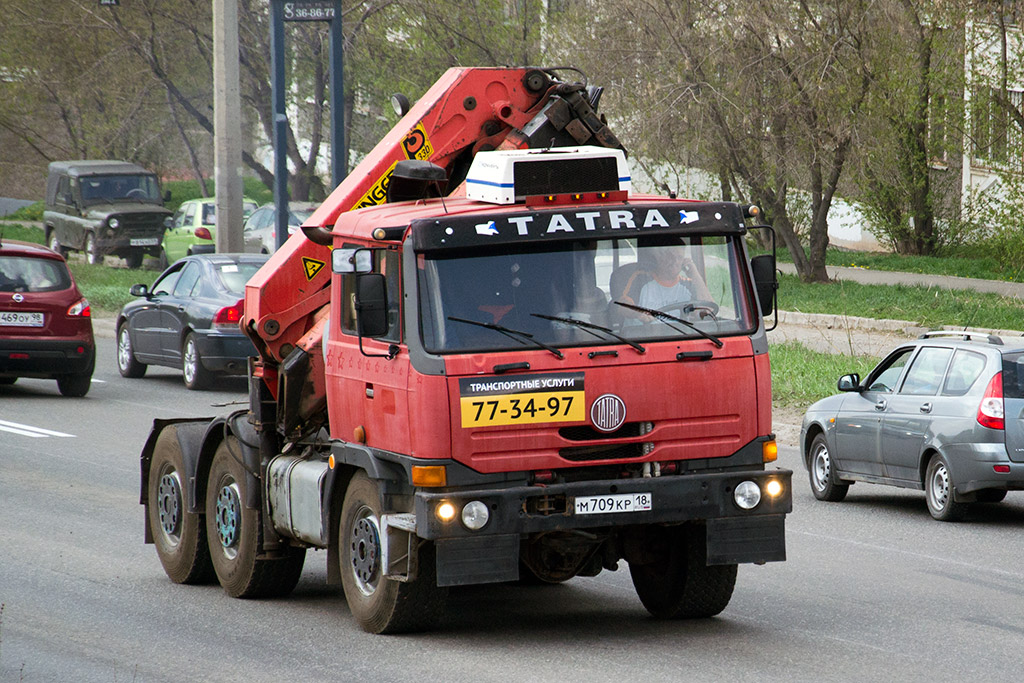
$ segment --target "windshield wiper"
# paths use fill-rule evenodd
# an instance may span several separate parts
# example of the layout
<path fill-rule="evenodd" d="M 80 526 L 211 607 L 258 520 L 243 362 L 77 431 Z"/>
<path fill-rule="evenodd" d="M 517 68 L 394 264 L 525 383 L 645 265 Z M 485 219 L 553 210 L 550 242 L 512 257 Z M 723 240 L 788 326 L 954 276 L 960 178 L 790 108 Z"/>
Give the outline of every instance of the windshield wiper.
<path fill-rule="evenodd" d="M 569 324 L 579 327 L 596 337 L 603 340 L 601 336 L 591 330 L 597 330 L 606 334 L 621 342 L 630 346 L 642 354 L 646 352 L 645 348 L 639 344 L 620 335 L 606 327 L 569 317 L 562 317 L 536 313 L 532 313 L 529 315 L 547 320 Z"/>
<path fill-rule="evenodd" d="M 698 328 L 690 322 L 659 310 L 631 304 L 620 301 L 614 301 L 615 304 L 623 307 L 650 315 L 669 324 L 669 321 L 681 323 L 702 337 L 707 339 L 714 343 L 717 348 L 721 348 L 724 344 L 719 338 Z M 679 328 L 670 324 L 669 326 L 682 332 Z"/>
<path fill-rule="evenodd" d="M 540 348 L 547 350 L 560 359 L 564 359 L 563 353 L 558 349 L 534 338 L 532 334 L 520 331 L 494 324 L 456 317 L 452 316 L 448 316 L 447 320 L 474 325 L 499 332 L 510 338 L 526 345 L 533 344 Z"/>

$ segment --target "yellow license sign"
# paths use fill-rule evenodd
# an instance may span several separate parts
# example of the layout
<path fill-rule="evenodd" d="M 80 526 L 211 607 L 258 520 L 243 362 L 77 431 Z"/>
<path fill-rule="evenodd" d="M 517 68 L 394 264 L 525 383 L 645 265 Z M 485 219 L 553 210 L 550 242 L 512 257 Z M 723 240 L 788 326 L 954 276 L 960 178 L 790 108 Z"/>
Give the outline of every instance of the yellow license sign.
<path fill-rule="evenodd" d="M 460 379 L 460 400 L 461 424 L 463 428 L 554 422 L 580 422 L 586 420 L 586 402 L 584 386 L 584 373 L 559 373 L 508 378 L 493 377 Z"/>

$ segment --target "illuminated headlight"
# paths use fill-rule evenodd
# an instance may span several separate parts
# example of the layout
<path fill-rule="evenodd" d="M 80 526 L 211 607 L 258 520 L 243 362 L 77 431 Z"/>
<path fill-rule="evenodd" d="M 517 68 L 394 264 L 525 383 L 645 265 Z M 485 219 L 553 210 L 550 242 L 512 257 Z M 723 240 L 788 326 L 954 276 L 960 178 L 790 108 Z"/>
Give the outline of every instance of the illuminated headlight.
<path fill-rule="evenodd" d="M 489 511 L 486 505 L 480 501 L 472 501 L 465 505 L 462 511 L 461 516 L 463 524 L 469 529 L 473 531 L 479 530 L 486 525 L 489 519 Z"/>
<path fill-rule="evenodd" d="M 435 512 L 438 518 L 443 522 L 450 522 L 455 517 L 456 511 L 455 507 L 449 502 L 443 502 L 436 508 Z"/>
<path fill-rule="evenodd" d="M 777 480 L 773 479 L 768 482 L 765 488 L 767 494 L 772 498 L 778 497 L 782 491 L 782 484 Z"/>
<path fill-rule="evenodd" d="M 734 499 L 736 504 L 742 509 L 749 510 L 757 506 L 761 498 L 761 493 L 760 489 L 756 483 L 748 480 L 744 481 L 737 485 L 734 491 Z"/>
<path fill-rule="evenodd" d="M 112 229 L 117 229 L 119 226 L 119 220 L 116 218 L 110 218 L 108 222 L 109 227 Z"/>

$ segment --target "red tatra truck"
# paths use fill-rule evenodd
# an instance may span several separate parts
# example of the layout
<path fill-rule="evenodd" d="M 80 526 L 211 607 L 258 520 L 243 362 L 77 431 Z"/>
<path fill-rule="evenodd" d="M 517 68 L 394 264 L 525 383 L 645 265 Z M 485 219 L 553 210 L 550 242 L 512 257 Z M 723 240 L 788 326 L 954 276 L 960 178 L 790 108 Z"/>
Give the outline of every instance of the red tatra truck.
<path fill-rule="evenodd" d="M 280 596 L 295 588 L 308 548 L 326 550 L 329 583 L 340 583 L 360 627 L 375 634 L 429 628 L 439 621 L 449 586 L 523 580 L 553 583 L 615 569 L 625 560 L 642 604 L 660 618 L 708 617 L 723 611 L 732 596 L 738 564 L 785 560 L 784 521 L 791 508 L 790 471 L 766 467 L 776 459 L 765 317 L 774 309 L 774 256 L 747 257 L 744 240 L 757 208 L 634 194 L 623 148 L 596 112 L 600 89 L 560 81 L 552 71 L 532 68 L 450 69 L 248 283 L 242 325 L 260 354 L 251 360 L 249 408 L 221 418 L 157 420 L 141 456 L 141 503 L 145 506 L 146 534 L 173 582 L 217 581 L 234 597 Z"/>

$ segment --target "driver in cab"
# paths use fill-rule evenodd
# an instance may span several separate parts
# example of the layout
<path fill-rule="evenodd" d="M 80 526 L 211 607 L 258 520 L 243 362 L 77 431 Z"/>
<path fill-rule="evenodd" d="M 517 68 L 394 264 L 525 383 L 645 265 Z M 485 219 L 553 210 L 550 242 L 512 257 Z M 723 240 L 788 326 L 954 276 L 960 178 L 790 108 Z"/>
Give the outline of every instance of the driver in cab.
<path fill-rule="evenodd" d="M 686 249 L 682 244 L 648 248 L 648 252 L 653 252 L 648 270 L 639 270 L 629 279 L 622 297 L 623 301 L 647 308 L 664 311 L 668 313 L 679 312 L 691 301 L 712 301 L 713 297 L 701 276 L 695 263 L 688 257 Z M 640 312 L 627 313 L 633 320 L 647 322 L 653 320 L 650 315 Z"/>

